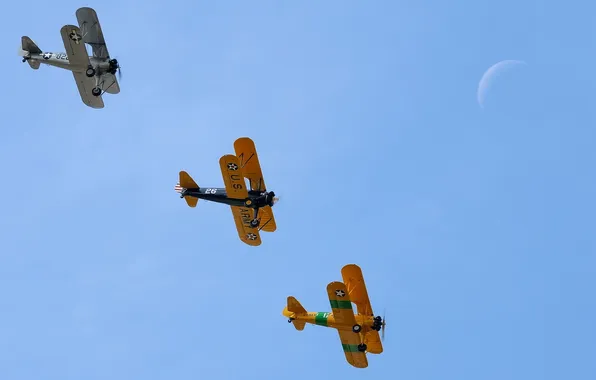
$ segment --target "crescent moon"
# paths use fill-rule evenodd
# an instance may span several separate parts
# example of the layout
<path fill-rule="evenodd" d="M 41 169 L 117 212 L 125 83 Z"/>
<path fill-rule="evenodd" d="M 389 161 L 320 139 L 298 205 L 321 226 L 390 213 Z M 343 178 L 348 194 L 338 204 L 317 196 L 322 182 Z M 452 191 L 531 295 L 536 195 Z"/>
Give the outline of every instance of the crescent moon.
<path fill-rule="evenodd" d="M 481 108 L 484 108 L 484 102 L 486 95 L 487 90 L 490 86 L 499 72 L 503 71 L 505 68 L 509 68 L 516 65 L 522 64 L 526 65 L 526 62 L 518 60 L 504 60 L 495 64 L 488 69 L 483 75 L 479 83 L 477 93 L 477 100 Z"/>

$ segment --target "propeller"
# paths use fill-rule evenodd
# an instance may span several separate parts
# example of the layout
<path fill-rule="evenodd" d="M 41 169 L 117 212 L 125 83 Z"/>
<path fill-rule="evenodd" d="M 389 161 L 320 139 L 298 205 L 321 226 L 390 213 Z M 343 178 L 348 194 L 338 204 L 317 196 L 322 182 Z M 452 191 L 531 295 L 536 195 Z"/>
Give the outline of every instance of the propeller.
<path fill-rule="evenodd" d="M 121 67 L 116 58 L 110 60 L 110 65 L 111 65 L 115 66 L 117 72 L 118 78 L 120 81 L 122 77 L 121 71 Z"/>
<path fill-rule="evenodd" d="M 385 333 L 385 327 L 386 323 L 384 322 L 386 321 L 385 314 L 385 310 L 384 312 L 382 322 L 382 330 L 381 337 L 382 341 L 384 341 Z"/>

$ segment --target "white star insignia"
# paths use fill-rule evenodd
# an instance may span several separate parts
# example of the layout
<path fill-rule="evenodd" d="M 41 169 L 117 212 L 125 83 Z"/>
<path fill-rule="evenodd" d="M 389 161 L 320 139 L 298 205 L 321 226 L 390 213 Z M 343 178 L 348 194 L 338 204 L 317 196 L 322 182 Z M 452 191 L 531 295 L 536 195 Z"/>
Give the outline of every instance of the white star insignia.
<path fill-rule="evenodd" d="M 336 290 L 335 292 L 336 296 L 340 297 L 344 297 L 345 296 L 345 292 L 344 291 L 340 289 L 341 290 Z"/>
<path fill-rule="evenodd" d="M 228 169 L 234 171 L 235 171 L 239 168 L 238 167 L 235 163 L 229 163 L 228 165 Z"/>
<path fill-rule="evenodd" d="M 250 240 L 256 240 L 257 236 L 255 234 L 251 233 L 249 233 L 248 235 L 247 233 L 247 238 Z"/>
<path fill-rule="evenodd" d="M 52 53 L 44 53 L 43 56 L 44 59 L 48 59 L 51 58 Z"/>

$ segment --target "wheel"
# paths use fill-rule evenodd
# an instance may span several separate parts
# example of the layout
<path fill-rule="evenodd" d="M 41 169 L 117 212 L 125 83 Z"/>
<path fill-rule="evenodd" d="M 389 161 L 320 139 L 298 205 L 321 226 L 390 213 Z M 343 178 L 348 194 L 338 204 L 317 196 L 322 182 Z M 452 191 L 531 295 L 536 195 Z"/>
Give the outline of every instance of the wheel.
<path fill-rule="evenodd" d="M 361 331 L 362 327 L 359 325 L 357 324 L 353 326 L 352 331 L 355 333 L 359 333 Z"/>
<path fill-rule="evenodd" d="M 359 344 L 357 347 L 358 351 L 361 352 L 365 352 L 367 349 L 367 345 L 365 344 Z"/>
<path fill-rule="evenodd" d="M 89 77 L 93 77 L 95 75 L 96 71 L 93 67 L 88 67 L 90 68 L 87 68 L 86 72 L 86 76 Z"/>
<path fill-rule="evenodd" d="M 100 96 L 102 91 L 101 90 L 99 87 L 96 87 L 92 89 L 92 95 L 96 96 Z"/>
<path fill-rule="evenodd" d="M 260 222 L 258 219 L 253 219 L 252 221 L 251 219 L 250 226 L 253 228 L 255 228 L 259 226 Z"/>

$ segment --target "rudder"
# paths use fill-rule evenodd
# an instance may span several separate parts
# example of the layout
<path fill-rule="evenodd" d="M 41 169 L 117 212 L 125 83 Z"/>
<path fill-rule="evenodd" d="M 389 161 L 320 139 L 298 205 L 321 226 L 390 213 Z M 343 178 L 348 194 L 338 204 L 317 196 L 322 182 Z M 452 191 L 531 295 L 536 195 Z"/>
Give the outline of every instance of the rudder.
<path fill-rule="evenodd" d="M 41 50 L 36 44 L 36 43 L 27 36 L 22 36 L 21 49 L 19 53 L 20 56 L 24 57 L 23 61 L 26 60 L 31 68 L 37 70 L 40 66 L 40 61 L 33 59 L 27 59 L 32 54 L 42 54 Z"/>
<path fill-rule="evenodd" d="M 177 187 L 184 189 L 199 189 L 199 187 L 196 183 L 188 173 L 184 171 L 180 171 L 179 176 L 179 183 Z M 189 207 L 196 207 L 198 202 L 198 198 L 186 196 L 184 198 Z"/>
<path fill-rule="evenodd" d="M 23 50 L 32 54 L 40 54 L 42 53 L 41 49 L 37 46 L 35 42 L 27 36 L 22 36 L 22 44 L 21 46 L 22 50 Z"/>
<path fill-rule="evenodd" d="M 297 315 L 302 315 L 307 314 L 307 313 L 306 309 L 302 306 L 298 300 L 292 296 L 289 296 L 287 300 L 287 309 L 288 311 L 296 314 Z"/>

